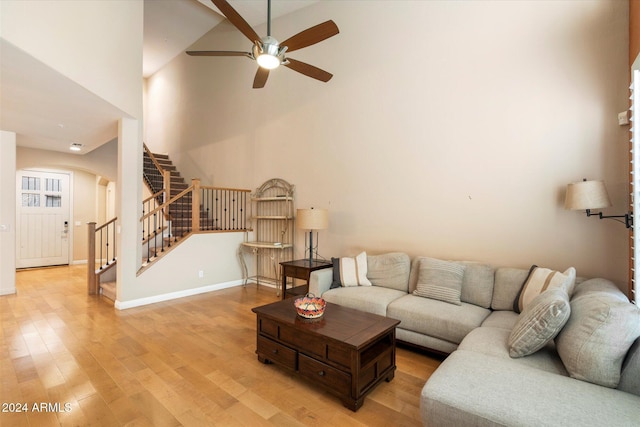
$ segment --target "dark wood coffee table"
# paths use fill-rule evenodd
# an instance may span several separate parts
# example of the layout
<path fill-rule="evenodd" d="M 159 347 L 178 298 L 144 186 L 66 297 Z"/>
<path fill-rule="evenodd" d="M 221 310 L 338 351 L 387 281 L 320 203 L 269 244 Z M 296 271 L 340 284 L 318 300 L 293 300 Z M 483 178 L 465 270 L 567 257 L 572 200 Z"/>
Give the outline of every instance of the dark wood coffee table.
<path fill-rule="evenodd" d="M 296 372 L 300 376 L 311 381 L 317 386 L 338 396 L 346 407 L 354 411 L 361 407 L 367 394 L 383 380 L 392 381 L 395 371 L 395 328 L 401 321 L 333 304 L 327 303 L 324 315 L 318 319 L 308 320 L 297 315 L 292 298 L 251 309 L 257 316 L 257 350 L 258 360 L 264 363 L 274 363 Z"/>

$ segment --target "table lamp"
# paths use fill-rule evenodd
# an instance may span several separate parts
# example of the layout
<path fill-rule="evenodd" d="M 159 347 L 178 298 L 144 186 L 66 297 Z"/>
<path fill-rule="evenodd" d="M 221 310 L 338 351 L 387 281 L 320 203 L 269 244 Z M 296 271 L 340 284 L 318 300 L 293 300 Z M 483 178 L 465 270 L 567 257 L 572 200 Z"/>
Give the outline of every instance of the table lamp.
<path fill-rule="evenodd" d="M 306 230 L 309 230 L 309 263 L 311 266 L 313 259 L 313 232 L 319 230 L 328 228 L 328 211 L 325 209 L 317 209 L 312 207 L 308 209 L 297 209 L 297 214 L 296 223 L 298 228 Z M 316 259 L 317 257 L 317 245 L 316 247 Z M 305 243 L 306 245 L 306 238 Z"/>

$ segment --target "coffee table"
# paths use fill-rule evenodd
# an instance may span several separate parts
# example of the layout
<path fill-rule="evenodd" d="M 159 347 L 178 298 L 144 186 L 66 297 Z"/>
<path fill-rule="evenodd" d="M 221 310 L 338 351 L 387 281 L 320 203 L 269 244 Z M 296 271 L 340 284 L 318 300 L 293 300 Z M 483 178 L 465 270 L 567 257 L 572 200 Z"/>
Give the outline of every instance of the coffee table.
<path fill-rule="evenodd" d="M 346 407 L 356 412 L 362 405 L 366 395 L 384 380 L 388 382 L 393 379 L 396 367 L 395 362 L 395 328 L 401 321 L 333 304 L 327 303 L 323 316 L 318 319 L 305 319 L 297 315 L 293 299 L 287 299 L 251 309 L 257 316 L 257 359 L 263 363 L 273 363 L 293 371 L 313 384 L 338 396 Z"/>

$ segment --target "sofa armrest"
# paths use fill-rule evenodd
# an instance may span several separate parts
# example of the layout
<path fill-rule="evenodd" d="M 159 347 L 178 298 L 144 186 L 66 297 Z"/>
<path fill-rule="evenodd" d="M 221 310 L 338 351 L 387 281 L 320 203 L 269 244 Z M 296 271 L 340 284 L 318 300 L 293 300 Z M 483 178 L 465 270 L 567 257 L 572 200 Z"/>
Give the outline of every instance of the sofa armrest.
<path fill-rule="evenodd" d="M 313 294 L 317 297 L 321 297 L 322 294 L 328 290 L 329 290 L 333 280 L 333 268 L 327 268 L 325 269 L 318 270 L 311 272 L 309 280 L 309 293 Z"/>

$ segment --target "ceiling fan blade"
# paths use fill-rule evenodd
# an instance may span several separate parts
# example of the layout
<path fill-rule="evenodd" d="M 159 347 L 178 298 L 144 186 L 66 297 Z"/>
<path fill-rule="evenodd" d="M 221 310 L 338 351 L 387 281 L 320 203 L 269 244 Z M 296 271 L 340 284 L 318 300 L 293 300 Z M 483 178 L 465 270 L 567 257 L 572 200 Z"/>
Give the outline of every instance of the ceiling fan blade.
<path fill-rule="evenodd" d="M 253 43 L 261 39 L 254 30 L 229 3 L 225 0 L 211 0 L 213 3 L 234 26 L 240 31 Z"/>
<path fill-rule="evenodd" d="M 251 53 L 247 52 L 233 51 L 186 51 L 187 54 L 191 56 L 244 56 L 249 58 L 253 58 L 252 57 Z"/>
<path fill-rule="evenodd" d="M 280 43 L 280 46 L 287 46 L 287 52 L 291 52 L 317 43 L 333 36 L 339 33 L 339 30 L 337 26 L 331 19 L 325 22 L 309 28 L 299 33 Z"/>
<path fill-rule="evenodd" d="M 262 88 L 265 86 L 267 79 L 269 75 L 269 70 L 267 69 L 262 67 L 258 67 L 256 74 L 254 79 L 253 88 Z"/>
<path fill-rule="evenodd" d="M 287 64 L 282 64 L 291 69 L 307 76 L 324 82 L 328 82 L 333 76 L 332 74 L 325 71 L 309 64 L 289 58 L 286 59 L 290 62 Z"/>

